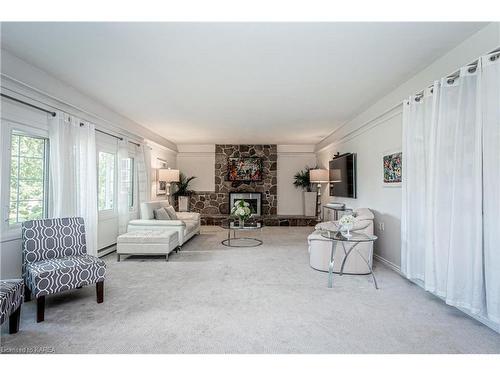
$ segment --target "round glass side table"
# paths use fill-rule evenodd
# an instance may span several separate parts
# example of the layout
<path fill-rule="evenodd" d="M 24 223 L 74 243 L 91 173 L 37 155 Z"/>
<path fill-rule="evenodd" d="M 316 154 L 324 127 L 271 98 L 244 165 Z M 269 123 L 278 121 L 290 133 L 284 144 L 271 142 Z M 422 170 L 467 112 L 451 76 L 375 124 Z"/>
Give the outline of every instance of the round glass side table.
<path fill-rule="evenodd" d="M 238 220 L 230 219 L 221 225 L 222 228 L 227 229 L 227 238 L 220 243 L 225 246 L 232 247 L 254 247 L 259 246 L 263 244 L 262 238 L 262 234 L 263 222 L 259 220 L 253 220 L 246 222 L 241 227 L 237 221 Z M 260 238 L 256 238 L 252 233 L 258 233 Z M 241 237 L 239 233 L 245 233 Z M 231 233 L 233 234 L 231 237 Z"/>
<path fill-rule="evenodd" d="M 376 236 L 358 232 L 351 232 L 349 237 L 339 231 L 322 230 L 321 236 L 331 241 L 331 250 L 329 268 L 328 288 L 333 288 L 333 273 L 335 253 L 340 243 L 344 252 L 344 257 L 340 269 L 340 275 L 343 275 L 343 271 L 346 261 L 350 255 L 356 248 L 358 244 L 366 242 L 373 242 L 378 238 Z M 378 289 L 378 285 L 372 268 L 370 260 L 373 256 L 373 246 L 371 249 L 368 260 L 358 251 L 359 256 L 363 259 L 366 264 L 373 279 L 375 288 Z"/>

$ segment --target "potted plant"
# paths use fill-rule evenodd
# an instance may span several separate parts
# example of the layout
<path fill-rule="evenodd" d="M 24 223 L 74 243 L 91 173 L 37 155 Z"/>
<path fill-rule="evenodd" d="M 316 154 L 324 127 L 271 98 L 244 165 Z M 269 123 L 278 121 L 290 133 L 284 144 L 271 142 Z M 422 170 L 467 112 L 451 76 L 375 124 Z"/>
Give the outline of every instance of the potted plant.
<path fill-rule="evenodd" d="M 298 172 L 294 175 L 294 179 L 293 183 L 295 187 L 303 189 L 303 210 L 305 216 L 316 216 L 316 205 L 317 193 L 312 191 L 312 186 L 310 180 L 310 175 L 309 171 L 314 168 L 305 167 L 307 168 Z"/>
<path fill-rule="evenodd" d="M 182 173 L 180 173 L 179 178 L 179 182 L 176 182 L 177 189 L 172 195 L 178 199 L 178 208 L 180 212 L 185 212 L 189 211 L 189 197 L 194 194 L 194 191 L 189 189 L 189 184 L 192 180 L 196 178 L 195 176 L 188 177 Z"/>

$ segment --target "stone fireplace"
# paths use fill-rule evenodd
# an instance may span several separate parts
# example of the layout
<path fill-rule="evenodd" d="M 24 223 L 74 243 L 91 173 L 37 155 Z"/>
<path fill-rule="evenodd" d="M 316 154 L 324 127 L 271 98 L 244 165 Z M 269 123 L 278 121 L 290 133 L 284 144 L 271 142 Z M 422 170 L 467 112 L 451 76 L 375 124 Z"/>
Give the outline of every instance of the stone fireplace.
<path fill-rule="evenodd" d="M 256 193 L 260 195 L 260 215 L 263 216 L 277 215 L 277 146 L 268 144 L 264 145 L 216 145 L 215 152 L 215 174 L 214 178 L 215 186 L 215 191 L 211 192 L 197 192 L 191 197 L 190 206 L 192 211 L 199 212 L 204 216 L 209 215 L 229 215 L 231 207 L 230 204 L 230 193 Z M 261 158 L 263 171 L 261 181 L 248 181 L 234 182 L 228 180 L 228 158 L 257 157 Z"/>
<path fill-rule="evenodd" d="M 250 208 L 253 214 L 257 216 L 261 216 L 262 198 L 262 193 L 256 193 L 234 192 L 229 192 L 229 207 L 232 208 L 235 202 L 239 200 L 243 200 L 250 204 Z"/>

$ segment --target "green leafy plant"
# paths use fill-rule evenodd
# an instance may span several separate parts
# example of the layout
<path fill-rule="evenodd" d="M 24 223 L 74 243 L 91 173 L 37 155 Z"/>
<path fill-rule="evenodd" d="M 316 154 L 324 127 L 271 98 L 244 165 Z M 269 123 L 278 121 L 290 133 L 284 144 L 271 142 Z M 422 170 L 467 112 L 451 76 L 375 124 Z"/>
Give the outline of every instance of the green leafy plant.
<path fill-rule="evenodd" d="M 189 184 L 192 180 L 196 178 L 196 176 L 187 177 L 182 173 L 180 173 L 179 178 L 179 182 L 176 182 L 176 184 L 177 190 L 172 194 L 174 197 L 185 196 L 190 196 L 195 193 L 194 192 L 194 191 L 189 189 Z"/>
<path fill-rule="evenodd" d="M 311 187 L 310 176 L 310 170 L 315 168 L 306 167 L 305 169 L 298 172 L 294 175 L 294 179 L 293 184 L 296 188 L 301 188 L 308 192 L 312 191 Z"/>

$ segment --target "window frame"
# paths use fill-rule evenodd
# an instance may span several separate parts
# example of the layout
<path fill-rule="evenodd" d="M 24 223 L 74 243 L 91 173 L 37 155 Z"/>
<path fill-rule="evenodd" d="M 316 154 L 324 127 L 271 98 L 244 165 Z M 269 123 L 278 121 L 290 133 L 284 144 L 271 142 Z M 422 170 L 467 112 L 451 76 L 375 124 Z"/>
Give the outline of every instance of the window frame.
<path fill-rule="evenodd" d="M 97 198 L 96 205 L 98 213 L 98 220 L 102 221 L 110 219 L 117 217 L 118 213 L 117 205 L 118 183 L 118 152 L 116 143 L 103 137 L 96 138 L 96 180 Z M 114 171 L 113 194 L 113 209 L 99 210 L 99 152 L 111 153 L 114 157 Z"/>
<path fill-rule="evenodd" d="M 0 223 L 1 242 L 20 238 L 21 223 L 9 224 L 10 206 L 10 190 L 11 160 L 12 153 L 11 136 L 14 131 L 27 136 L 37 138 L 41 138 L 46 140 L 45 147 L 44 170 L 44 210 L 43 217 L 47 219 L 50 209 L 50 172 L 49 168 L 50 150 L 50 142 L 47 130 L 13 121 L 2 118 L 1 123 L 0 135 L 2 150 L 1 157 L 2 159 L 0 172 L 2 176 L 2 181 L 7 181 L 2 183 L 1 190 L 1 201 L 4 206 L 2 208 L 2 217 Z"/>
<path fill-rule="evenodd" d="M 42 219 L 48 217 L 49 205 L 49 157 L 50 159 L 49 138 L 37 135 L 29 134 L 24 131 L 20 131 L 16 129 L 12 129 L 9 135 L 10 146 L 9 179 L 8 193 L 9 217 L 9 221 L 8 223 L 9 229 L 16 229 L 21 227 L 22 222 L 17 222 L 13 224 L 10 223 L 10 207 L 12 203 L 10 200 L 11 186 L 10 174 L 12 166 L 12 136 L 22 136 L 45 141 L 44 144 L 43 170 L 42 183 L 43 181 L 43 197 Z M 19 192 L 19 165 L 18 163 L 17 183 Z M 19 193 L 17 197 L 17 206 L 19 206 Z M 17 155 L 18 161 L 23 156 Z"/>

